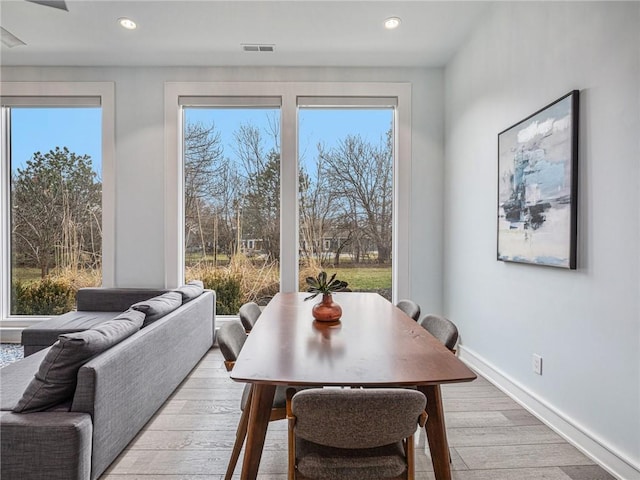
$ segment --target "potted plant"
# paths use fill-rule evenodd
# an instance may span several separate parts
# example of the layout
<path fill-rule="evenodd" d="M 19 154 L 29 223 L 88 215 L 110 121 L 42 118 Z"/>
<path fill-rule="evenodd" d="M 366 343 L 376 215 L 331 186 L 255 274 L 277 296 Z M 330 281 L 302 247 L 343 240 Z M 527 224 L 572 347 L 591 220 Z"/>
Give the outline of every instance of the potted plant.
<path fill-rule="evenodd" d="M 332 293 L 344 290 L 348 286 L 347 282 L 336 279 L 336 272 L 327 280 L 327 272 L 321 271 L 317 277 L 307 277 L 306 280 L 308 287 L 307 291 L 312 294 L 304 299 L 311 300 L 322 293 L 322 301 L 313 306 L 312 314 L 316 320 L 321 321 L 333 322 L 340 319 L 342 312 L 341 306 L 333 301 Z"/>

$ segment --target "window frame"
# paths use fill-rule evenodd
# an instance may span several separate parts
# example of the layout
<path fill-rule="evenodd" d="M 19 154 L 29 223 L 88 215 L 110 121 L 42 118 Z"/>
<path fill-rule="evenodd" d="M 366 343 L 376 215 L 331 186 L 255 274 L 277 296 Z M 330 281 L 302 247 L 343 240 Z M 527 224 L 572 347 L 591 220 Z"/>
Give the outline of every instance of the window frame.
<path fill-rule="evenodd" d="M 201 97 L 243 97 L 248 98 L 277 97 L 281 99 L 280 125 L 281 137 L 281 205 L 295 205 L 296 215 L 282 215 L 280 220 L 281 242 L 280 270 L 281 274 L 280 290 L 284 292 L 294 292 L 298 290 L 298 135 L 297 114 L 299 99 L 319 98 L 324 106 L 327 102 L 347 106 L 357 104 L 364 98 L 395 98 L 397 102 L 394 113 L 394 170 L 393 187 L 394 191 L 393 222 L 393 301 L 409 295 L 411 275 L 409 257 L 411 178 L 411 83 L 348 82 L 165 82 L 165 288 L 175 288 L 184 280 L 183 227 L 182 143 L 183 121 L 181 99 L 188 98 L 191 103 Z"/>
<path fill-rule="evenodd" d="M 10 191 L 10 168 L 9 164 L 10 146 L 7 140 L 10 134 L 9 109 L 14 106 L 47 107 L 51 106 L 66 107 L 76 107 L 82 104 L 84 99 L 97 99 L 101 107 L 102 163 L 102 286 L 113 287 L 115 279 L 115 90 L 113 82 L 0 82 L 0 107 L 2 111 L 0 118 L 0 133 L 2 137 L 2 150 L 0 154 L 0 211 L 2 220 L 0 224 L 0 271 L 2 288 L 0 288 L 0 334 L 3 341 L 20 341 L 20 329 L 51 317 L 10 315 L 10 297 L 11 293 L 10 270 Z"/>

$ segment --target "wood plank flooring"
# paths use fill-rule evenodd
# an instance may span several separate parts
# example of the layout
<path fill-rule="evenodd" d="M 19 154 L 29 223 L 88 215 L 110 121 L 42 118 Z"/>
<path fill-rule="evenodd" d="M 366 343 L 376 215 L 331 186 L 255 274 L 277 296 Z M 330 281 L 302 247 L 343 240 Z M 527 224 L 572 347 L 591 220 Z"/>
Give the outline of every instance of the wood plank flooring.
<path fill-rule="evenodd" d="M 454 480 L 615 480 L 611 476 L 483 378 L 479 377 L 475 382 L 442 387 Z M 102 476 L 100 480 L 222 480 L 233 444 L 239 415 L 239 403 L 243 385 L 231 381 L 224 367 L 222 355 L 216 346 L 209 352 L 161 409 Z M 259 474 L 259 480 L 286 480 L 287 464 L 286 421 L 270 422 Z M 425 454 L 425 437 L 422 431 L 416 447 L 417 480 L 434 480 L 428 449 Z M 241 467 L 239 463 L 234 478 L 238 478 Z"/>

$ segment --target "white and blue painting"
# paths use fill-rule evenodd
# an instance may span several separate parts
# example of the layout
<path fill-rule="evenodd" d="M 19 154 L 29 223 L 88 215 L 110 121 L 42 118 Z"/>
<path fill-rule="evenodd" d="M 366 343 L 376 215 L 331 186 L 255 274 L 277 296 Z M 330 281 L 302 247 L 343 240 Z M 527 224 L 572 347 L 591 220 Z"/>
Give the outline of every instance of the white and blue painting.
<path fill-rule="evenodd" d="M 574 209 L 572 205 L 574 193 L 573 185 L 575 144 L 575 117 L 573 97 L 578 92 L 572 92 L 534 115 L 499 134 L 498 260 L 502 260 L 571 268 L 575 268 Z"/>

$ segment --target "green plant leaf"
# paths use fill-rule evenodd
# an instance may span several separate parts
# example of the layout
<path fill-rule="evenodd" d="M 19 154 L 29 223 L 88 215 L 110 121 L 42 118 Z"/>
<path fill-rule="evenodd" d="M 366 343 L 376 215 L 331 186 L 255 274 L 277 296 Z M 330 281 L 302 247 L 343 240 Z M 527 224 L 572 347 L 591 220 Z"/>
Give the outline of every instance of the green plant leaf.
<path fill-rule="evenodd" d="M 305 298 L 305 300 L 313 298 L 319 294 L 327 294 L 342 290 L 347 287 L 348 283 L 344 281 L 336 279 L 337 272 L 332 274 L 327 282 L 327 274 L 325 271 L 321 271 L 316 278 L 312 277 L 307 277 L 305 282 L 309 285 L 308 292 L 313 294 L 312 296 Z"/>
<path fill-rule="evenodd" d="M 308 296 L 304 298 L 304 301 L 306 301 L 314 298 L 320 294 L 322 292 L 317 291 L 311 295 Z"/>

